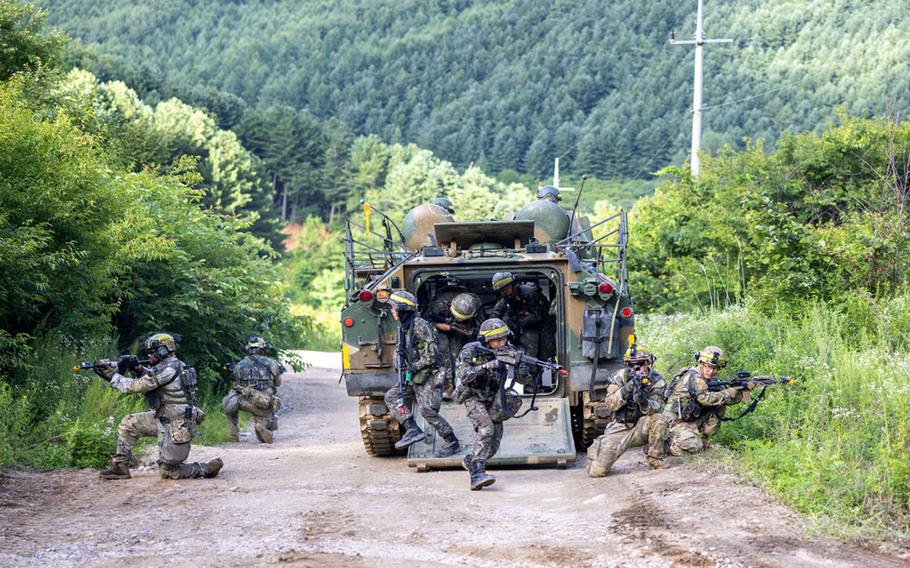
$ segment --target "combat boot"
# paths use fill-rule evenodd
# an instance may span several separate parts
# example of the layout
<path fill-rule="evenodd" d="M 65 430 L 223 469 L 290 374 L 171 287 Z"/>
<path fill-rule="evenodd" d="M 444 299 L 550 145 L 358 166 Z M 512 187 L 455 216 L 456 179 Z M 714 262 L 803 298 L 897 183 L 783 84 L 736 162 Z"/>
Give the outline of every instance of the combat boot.
<path fill-rule="evenodd" d="M 112 461 L 109 468 L 100 472 L 99 475 L 102 479 L 111 480 L 130 479 L 131 477 L 128 464 L 117 461 Z"/>
<path fill-rule="evenodd" d="M 223 460 L 219 458 L 214 459 L 209 461 L 206 465 L 203 475 L 204 478 L 213 478 L 217 476 L 223 466 Z"/>
<path fill-rule="evenodd" d="M 404 449 L 417 442 L 425 439 L 426 435 L 417 425 L 413 418 L 408 418 L 403 424 L 406 430 L 400 440 L 394 444 L 395 449 Z"/>
<path fill-rule="evenodd" d="M 487 486 L 492 485 L 495 481 L 495 477 L 485 473 L 485 461 L 481 460 L 476 460 L 471 463 L 470 476 L 471 490 L 479 490 Z"/>
<path fill-rule="evenodd" d="M 460 445 L 459 441 L 452 431 L 444 437 L 445 444 L 434 453 L 435 457 L 440 458 L 450 457 L 458 452 L 460 448 Z"/>
<path fill-rule="evenodd" d="M 462 465 L 464 470 L 470 472 L 473 459 L 471 454 L 466 454 L 468 455 L 465 455 L 462 461 Z"/>
<path fill-rule="evenodd" d="M 651 469 L 665 469 L 671 467 L 664 459 L 652 457 L 647 457 L 647 463 Z"/>

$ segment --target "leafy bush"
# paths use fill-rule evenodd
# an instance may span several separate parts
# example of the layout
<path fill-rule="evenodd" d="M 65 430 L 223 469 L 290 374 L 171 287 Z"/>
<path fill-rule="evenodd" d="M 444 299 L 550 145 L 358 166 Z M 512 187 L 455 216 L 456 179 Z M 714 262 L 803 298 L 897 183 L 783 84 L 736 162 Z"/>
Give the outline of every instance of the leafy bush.
<path fill-rule="evenodd" d="M 640 339 L 650 344 L 659 356 L 658 368 L 670 376 L 693 361 L 691 354 L 708 344 L 726 348 L 731 368 L 792 375 L 798 384 L 770 388 L 764 401 L 747 418 L 724 425 L 717 439 L 740 450 L 733 455 L 734 465 L 800 510 L 870 534 L 888 529 L 905 538 L 910 536 L 910 389 L 910 349 L 894 350 L 896 344 L 905 346 L 909 336 L 903 320 L 897 324 L 887 315 L 907 305 L 910 293 L 883 300 L 856 299 L 853 308 L 812 303 L 798 313 L 788 312 L 782 307 L 775 316 L 753 306 L 732 308 L 699 316 L 656 317 L 639 319 Z M 858 322 L 855 314 L 862 311 L 868 314 L 868 325 Z M 738 416 L 738 409 L 731 409 L 727 416 Z"/>

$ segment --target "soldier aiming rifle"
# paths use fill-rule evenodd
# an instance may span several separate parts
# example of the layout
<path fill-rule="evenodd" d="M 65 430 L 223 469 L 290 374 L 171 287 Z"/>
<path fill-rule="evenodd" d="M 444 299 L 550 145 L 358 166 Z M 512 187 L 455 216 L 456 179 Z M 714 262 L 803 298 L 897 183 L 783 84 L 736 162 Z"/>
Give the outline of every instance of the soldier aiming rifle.
<path fill-rule="evenodd" d="M 196 371 L 188 367 L 176 357 L 176 339 L 169 334 L 157 333 L 145 340 L 143 350 L 149 360 L 141 361 L 132 355 L 122 356 L 117 360 L 103 360 L 96 362 L 83 362 L 76 370 L 91 369 L 115 388 L 126 394 L 144 394 L 150 407 L 150 411 L 126 415 L 118 427 L 117 450 L 108 469 L 100 472 L 101 477 L 108 480 L 127 479 L 131 477 L 129 470 L 133 448 L 143 436 L 157 436 L 159 452 L 158 466 L 161 477 L 167 479 L 215 477 L 224 465 L 219 457 L 206 463 L 184 463 L 189 454 L 195 428 L 206 416 L 196 405 Z M 128 371 L 134 378 L 124 376 Z"/>

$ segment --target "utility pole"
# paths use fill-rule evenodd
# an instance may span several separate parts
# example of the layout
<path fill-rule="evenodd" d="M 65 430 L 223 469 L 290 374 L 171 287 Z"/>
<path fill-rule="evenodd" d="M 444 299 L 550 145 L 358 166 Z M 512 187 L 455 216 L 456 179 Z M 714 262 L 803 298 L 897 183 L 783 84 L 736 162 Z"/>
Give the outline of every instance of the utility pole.
<path fill-rule="evenodd" d="M 703 69 L 703 48 L 704 44 L 725 43 L 731 43 L 733 39 L 705 39 L 703 25 L 703 0 L 698 0 L 696 29 L 694 40 L 675 40 L 675 31 L 670 31 L 670 45 L 695 45 L 693 105 L 692 137 L 691 148 L 691 173 L 697 181 L 700 177 L 700 160 L 699 156 L 700 150 L 701 128 Z"/>

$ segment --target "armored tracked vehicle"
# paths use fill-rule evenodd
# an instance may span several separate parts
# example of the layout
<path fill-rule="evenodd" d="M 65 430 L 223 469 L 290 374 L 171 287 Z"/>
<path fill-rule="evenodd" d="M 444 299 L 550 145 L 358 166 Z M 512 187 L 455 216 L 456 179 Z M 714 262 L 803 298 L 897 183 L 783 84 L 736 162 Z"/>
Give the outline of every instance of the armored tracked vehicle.
<path fill-rule="evenodd" d="M 624 210 L 594 224 L 550 201 L 539 199 L 503 221 L 455 222 L 447 211 L 435 205 L 423 205 L 409 212 L 400 228 L 384 213 L 365 205 L 363 225 L 349 219 L 346 232 L 346 303 L 341 315 L 343 338 L 343 373 L 348 395 L 358 397 L 360 429 L 367 454 L 375 456 L 393 455 L 402 430 L 383 402 L 384 393 L 398 384 L 393 362 L 398 327 L 386 304 L 391 290 L 404 288 L 416 295 L 423 311 L 437 295 L 453 288 L 477 294 L 488 309 L 499 299 L 491 284 L 492 274 L 508 270 L 519 281 L 536 283 L 550 304 L 549 332 L 556 352 L 537 355 L 557 362 L 569 372 L 565 375 L 543 372 L 534 405 L 538 410 L 507 422 L 502 445 L 490 465 L 555 464 L 560 467 L 575 460 L 576 447 L 585 448 L 604 430 L 608 414 L 603 402 L 607 379 L 621 364 L 634 324 L 633 303 L 628 290 L 626 265 L 627 221 Z M 415 417 L 427 433 L 427 439 L 408 448 L 408 464 L 419 469 L 461 466 L 461 455 L 435 459 L 434 450 L 444 442 L 422 423 L 419 412 Z M 451 423 L 462 444 L 462 455 L 472 446 L 473 432 L 462 405 L 446 400 L 440 413 Z"/>

